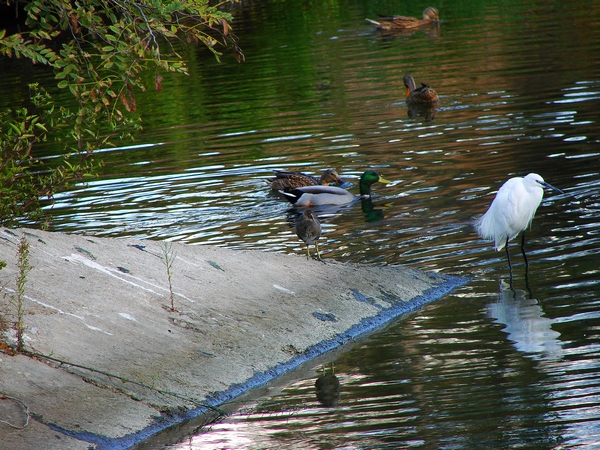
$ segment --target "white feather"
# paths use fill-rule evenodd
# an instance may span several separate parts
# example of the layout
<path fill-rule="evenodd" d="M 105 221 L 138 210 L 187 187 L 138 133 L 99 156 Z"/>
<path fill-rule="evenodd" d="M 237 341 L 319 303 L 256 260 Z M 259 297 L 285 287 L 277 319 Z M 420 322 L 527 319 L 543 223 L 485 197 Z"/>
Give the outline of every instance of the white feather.
<path fill-rule="evenodd" d="M 541 202 L 544 193 L 543 186 L 553 187 L 545 183 L 540 175 L 532 173 L 524 177 L 516 177 L 510 179 L 502 185 L 488 210 L 475 224 L 478 233 L 482 238 L 494 240 L 496 251 L 503 249 L 507 242 L 529 227 L 537 209 Z"/>

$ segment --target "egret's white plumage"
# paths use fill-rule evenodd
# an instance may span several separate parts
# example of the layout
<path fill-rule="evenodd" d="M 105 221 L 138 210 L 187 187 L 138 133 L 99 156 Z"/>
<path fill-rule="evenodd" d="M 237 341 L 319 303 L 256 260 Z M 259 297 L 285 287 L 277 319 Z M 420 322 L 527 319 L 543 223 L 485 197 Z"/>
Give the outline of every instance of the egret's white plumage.
<path fill-rule="evenodd" d="M 485 239 L 493 239 L 495 243 L 495 248 L 498 252 L 507 246 L 508 242 L 530 226 L 536 211 L 541 202 L 545 187 L 564 193 L 561 190 L 545 182 L 541 176 L 533 172 L 524 177 L 515 177 L 510 179 L 502 185 L 488 210 L 475 224 L 478 234 Z M 524 256 L 524 238 L 523 236 L 522 248 Z M 507 250 L 507 256 L 510 264 L 510 257 Z"/>

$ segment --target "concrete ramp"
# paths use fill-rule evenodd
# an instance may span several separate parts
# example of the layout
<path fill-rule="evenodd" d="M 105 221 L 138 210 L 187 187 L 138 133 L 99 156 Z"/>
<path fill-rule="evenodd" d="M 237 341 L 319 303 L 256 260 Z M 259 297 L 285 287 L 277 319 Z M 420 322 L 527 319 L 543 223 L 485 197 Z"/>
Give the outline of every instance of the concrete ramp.
<path fill-rule="evenodd" d="M 253 387 L 259 386 L 304 362 L 446 294 L 465 281 L 398 266 L 373 266 L 306 260 L 307 256 L 232 250 L 216 247 L 173 243 L 170 248 L 162 242 L 127 239 L 112 239 L 21 229 L 0 229 L 0 259 L 8 264 L 0 273 L 0 314 L 4 314 L 4 342 L 15 343 L 9 322 L 15 319 L 12 305 L 8 315 L 3 313 L 16 294 L 17 250 L 22 237 L 28 241 L 30 269 L 24 291 L 24 337 L 28 355 L 12 355 L 5 349 L 0 356 L 0 449 L 125 449 L 172 424 L 214 408 Z M 166 261 L 170 260 L 171 289 Z"/>

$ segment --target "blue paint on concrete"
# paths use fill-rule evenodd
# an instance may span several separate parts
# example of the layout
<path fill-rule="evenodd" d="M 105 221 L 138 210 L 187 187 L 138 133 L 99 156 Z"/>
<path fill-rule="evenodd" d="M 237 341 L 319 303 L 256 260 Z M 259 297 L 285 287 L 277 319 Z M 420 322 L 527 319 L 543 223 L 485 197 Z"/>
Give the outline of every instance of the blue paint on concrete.
<path fill-rule="evenodd" d="M 319 320 L 324 321 L 336 322 L 338 321 L 334 314 L 332 313 L 327 313 L 313 312 L 312 315 Z"/>
<path fill-rule="evenodd" d="M 362 294 L 359 290 L 355 289 L 351 289 L 351 291 L 356 300 L 373 305 L 379 309 L 383 309 L 382 305 L 378 304 L 376 300 L 372 298 L 368 298 Z"/>
<path fill-rule="evenodd" d="M 169 427 L 190 419 L 197 417 L 239 396 L 249 390 L 262 386 L 283 374 L 314 358 L 338 347 L 360 336 L 372 331 L 394 319 L 407 313 L 415 311 L 451 292 L 455 289 L 467 283 L 468 279 L 460 277 L 452 277 L 432 273 L 428 275 L 445 280 L 438 285 L 429 289 L 422 294 L 409 301 L 404 301 L 389 294 L 385 300 L 393 303 L 391 307 L 383 309 L 375 316 L 364 318 L 345 332 L 338 334 L 334 338 L 323 341 L 308 348 L 303 354 L 295 356 L 288 361 L 256 374 L 243 383 L 232 385 L 227 389 L 208 397 L 205 401 L 205 405 L 192 410 L 157 417 L 154 423 L 139 432 L 118 438 L 111 438 L 87 432 L 73 432 L 62 428 L 52 423 L 45 423 L 41 417 L 35 419 L 44 423 L 54 430 L 77 439 L 85 441 L 96 445 L 97 450 L 125 450 L 140 442 Z M 357 300 L 371 302 L 356 289 L 351 289 Z"/>

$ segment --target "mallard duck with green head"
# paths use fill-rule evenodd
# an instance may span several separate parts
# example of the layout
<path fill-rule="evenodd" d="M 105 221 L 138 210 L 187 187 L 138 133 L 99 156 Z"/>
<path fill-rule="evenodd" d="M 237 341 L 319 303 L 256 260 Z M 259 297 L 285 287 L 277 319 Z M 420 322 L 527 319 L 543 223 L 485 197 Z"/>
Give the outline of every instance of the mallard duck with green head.
<path fill-rule="evenodd" d="M 322 172 L 321 177 L 316 177 L 295 171 L 283 171 L 277 170 L 273 171 L 276 177 L 267 179 L 267 180 L 272 190 L 290 190 L 305 186 L 329 185 L 331 183 L 343 184 L 343 181 L 334 169 L 327 169 Z"/>
<path fill-rule="evenodd" d="M 377 26 L 378 29 L 385 30 L 392 30 L 411 29 L 420 27 L 426 25 L 434 24 L 439 22 L 439 15 L 438 10 L 434 7 L 428 7 L 423 12 L 423 16 L 422 20 L 416 18 L 404 16 L 381 17 L 378 21 L 366 19 L 369 22 Z"/>
<path fill-rule="evenodd" d="M 310 206 L 327 205 L 339 205 L 351 202 L 357 198 L 357 196 L 340 187 L 332 186 L 306 186 L 288 191 L 282 190 L 279 191 L 286 199 L 296 206 L 306 207 Z M 386 184 L 391 182 L 383 178 L 375 170 L 367 170 L 362 175 L 359 182 L 360 194 L 359 198 L 371 197 L 371 187 L 374 183 L 379 182 Z"/>
<path fill-rule="evenodd" d="M 406 102 L 410 105 L 431 105 L 437 103 L 439 99 L 437 94 L 433 88 L 426 84 L 422 83 L 420 87 L 416 87 L 414 79 L 411 75 L 405 75 L 403 80 L 406 88 Z"/>

